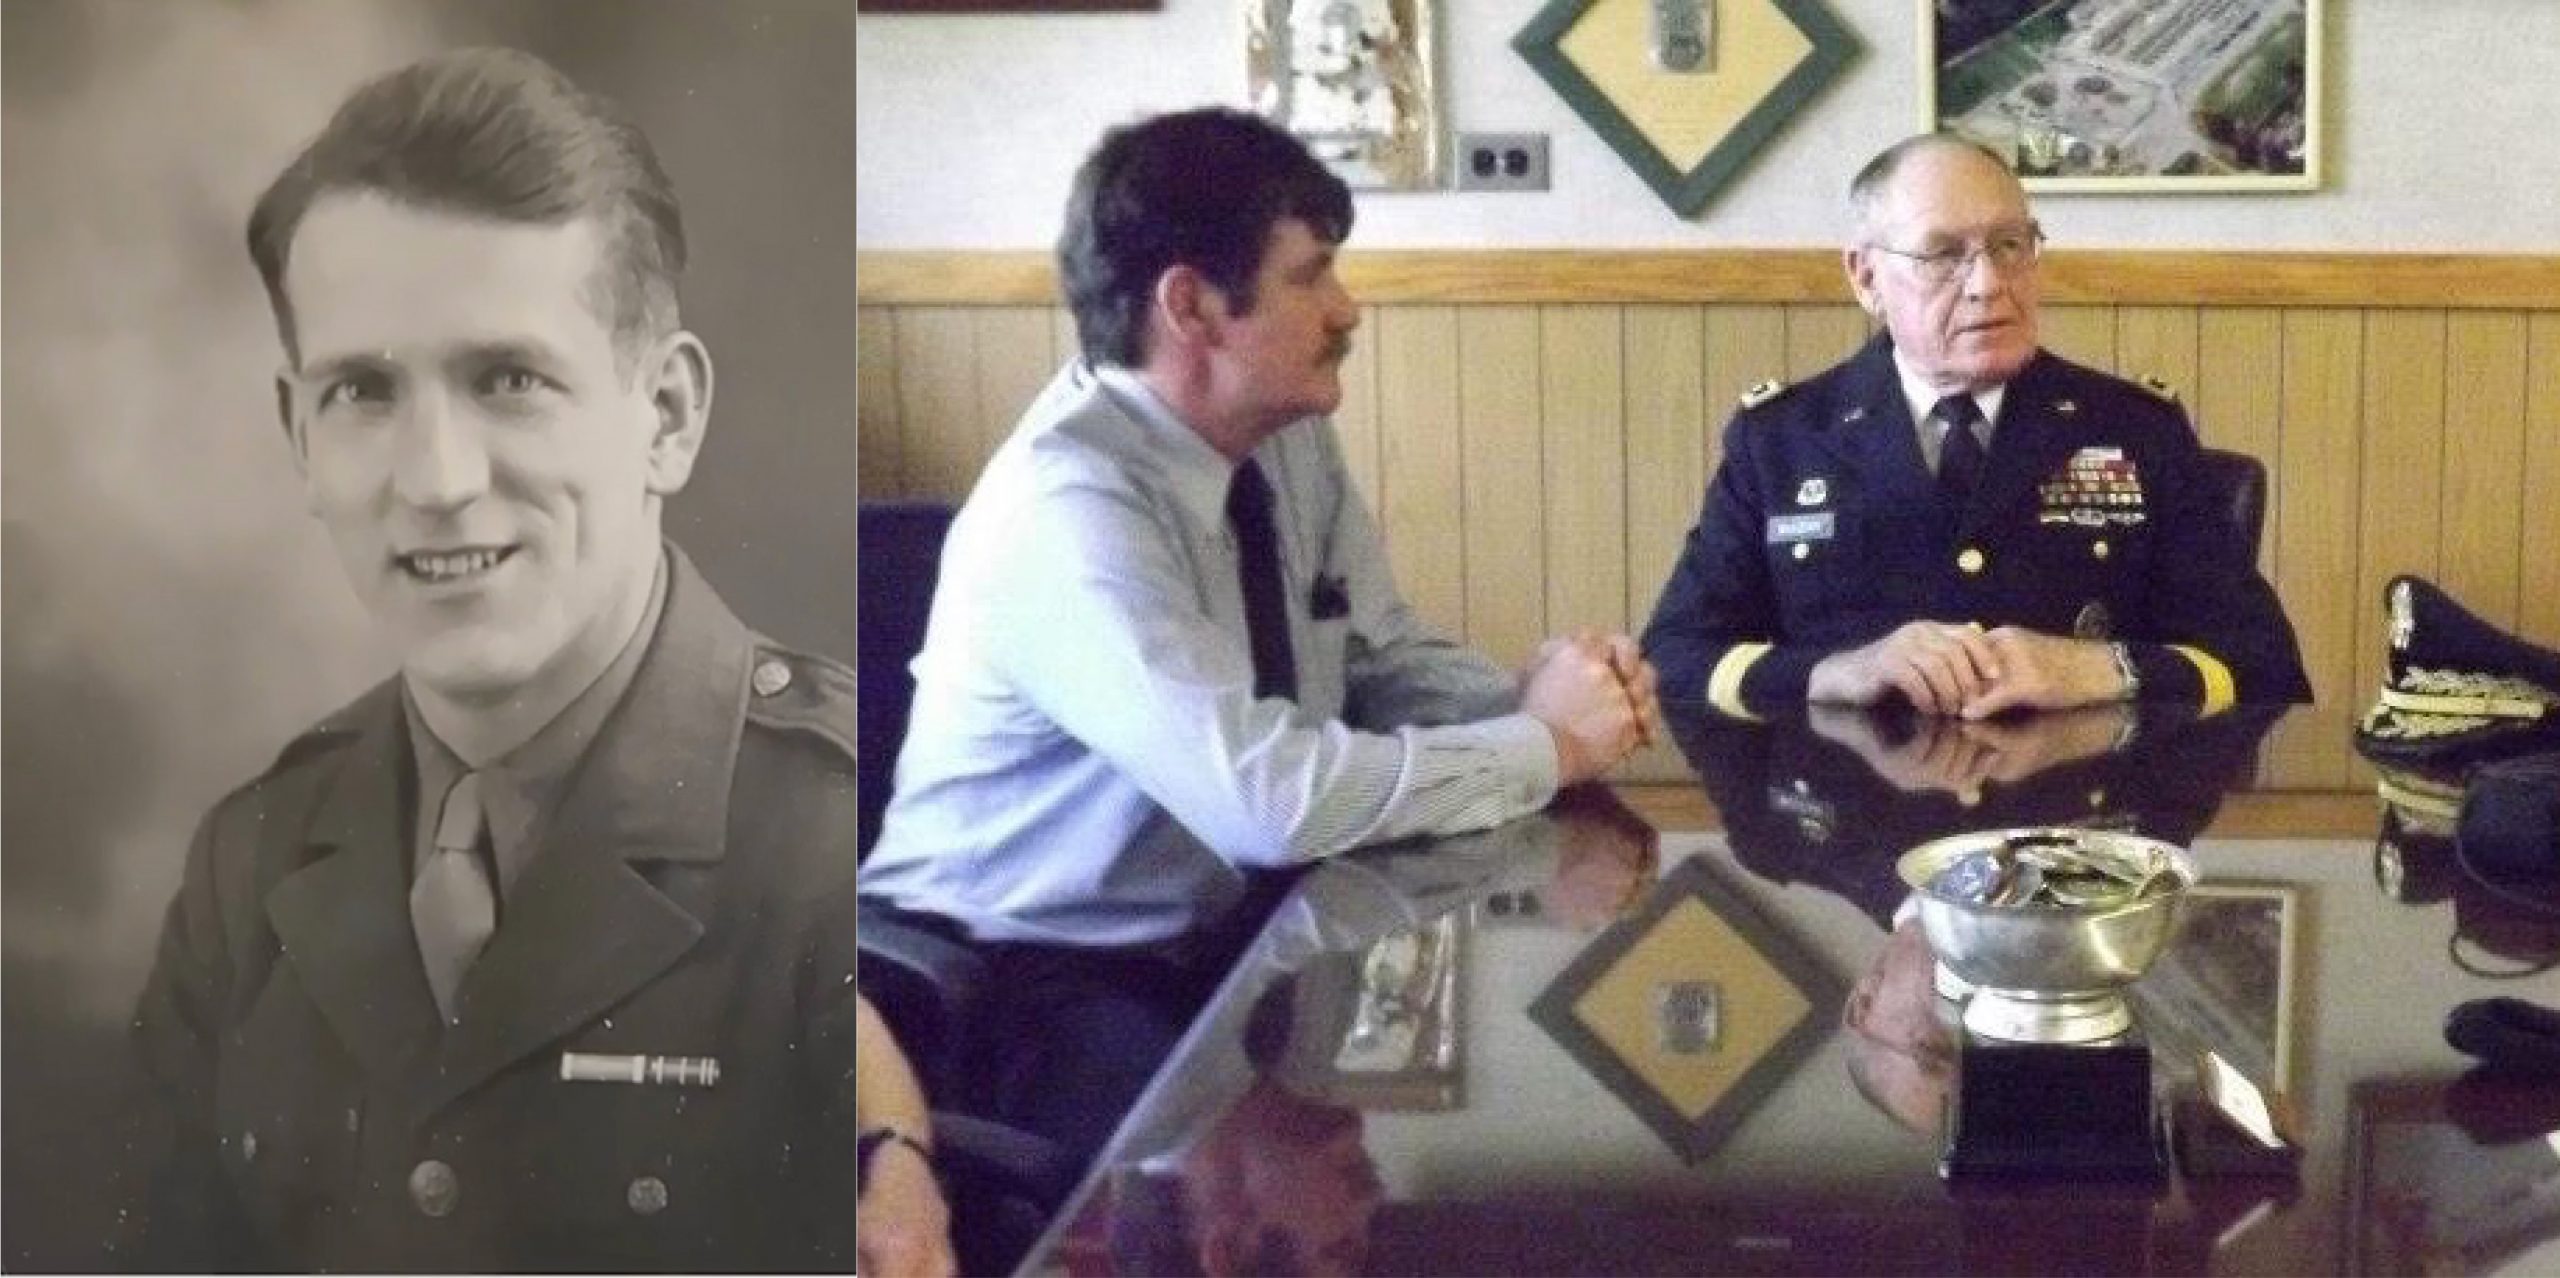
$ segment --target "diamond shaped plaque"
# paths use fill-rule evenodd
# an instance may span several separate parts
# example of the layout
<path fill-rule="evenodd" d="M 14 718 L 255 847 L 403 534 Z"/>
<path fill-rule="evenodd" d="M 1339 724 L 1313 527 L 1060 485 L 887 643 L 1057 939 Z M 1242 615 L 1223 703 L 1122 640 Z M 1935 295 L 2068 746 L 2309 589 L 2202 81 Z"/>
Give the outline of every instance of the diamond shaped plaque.
<path fill-rule="evenodd" d="M 1845 68 L 1860 46 L 1820 0 L 1551 0 L 1513 39 L 1513 46 L 1581 117 L 1681 216 L 1694 216 L 1798 112 Z"/>
<path fill-rule="evenodd" d="M 1662 877 L 1641 907 L 1610 926 L 1543 991 L 1529 1009 L 1535 1022 L 1688 1163 L 1700 1162 L 1829 1034 L 1846 991 L 1824 961 L 1804 950 L 1716 881 L 1704 857 L 1692 857 Z"/>

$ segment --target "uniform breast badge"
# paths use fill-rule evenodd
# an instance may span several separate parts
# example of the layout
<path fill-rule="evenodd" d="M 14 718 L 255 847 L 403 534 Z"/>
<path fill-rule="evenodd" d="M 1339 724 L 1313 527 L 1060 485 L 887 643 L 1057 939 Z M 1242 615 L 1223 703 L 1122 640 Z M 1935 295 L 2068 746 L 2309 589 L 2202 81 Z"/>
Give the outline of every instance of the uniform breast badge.
<path fill-rule="evenodd" d="M 1816 506 L 1824 504 L 1828 499 L 1827 482 L 1823 477 L 1813 477 L 1802 480 L 1795 494 L 1795 502 L 1800 506 Z"/>
<path fill-rule="evenodd" d="M 2104 642 L 2112 637 L 2112 620 L 2108 608 L 2103 602 L 2094 600 L 2087 603 L 2079 610 L 2073 625 L 2073 636 L 2078 639 Z"/>

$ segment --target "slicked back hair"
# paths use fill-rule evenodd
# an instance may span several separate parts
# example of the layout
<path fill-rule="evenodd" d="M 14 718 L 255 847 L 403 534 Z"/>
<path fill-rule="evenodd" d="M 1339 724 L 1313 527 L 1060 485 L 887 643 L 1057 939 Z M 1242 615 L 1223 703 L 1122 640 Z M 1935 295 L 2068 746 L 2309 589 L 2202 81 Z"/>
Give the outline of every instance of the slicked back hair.
<path fill-rule="evenodd" d="M 247 244 L 267 292 L 289 359 L 301 359 L 285 277 L 295 234 L 316 201 L 332 193 L 372 193 L 411 207 L 530 224 L 557 225 L 592 216 L 603 233 L 602 260 L 589 304 L 611 328 L 622 356 L 679 327 L 677 284 L 686 263 L 685 235 L 676 194 L 647 139 L 617 106 L 580 88 L 543 60 L 511 48 L 472 48 L 437 54 L 372 80 L 352 93 L 321 132 L 262 194 L 248 221 Z"/>
<path fill-rule="evenodd" d="M 1884 191 L 1905 161 L 1915 154 L 1935 150 L 1951 150 L 1972 152 L 2005 171 L 2011 169 L 2007 159 L 1975 140 L 1953 132 L 1932 132 L 1912 135 L 1894 143 L 1878 153 L 1859 170 L 1850 183 L 1848 197 L 1857 233 L 1862 236 L 1872 230 L 1872 214 Z"/>
<path fill-rule="evenodd" d="M 1254 281 L 1273 226 L 1283 218 L 1301 218 L 1324 243 L 1339 244 L 1349 235 L 1354 214 L 1347 186 L 1313 157 L 1299 140 L 1257 116 L 1229 109 L 1207 108 L 1159 116 L 1110 130 L 1077 171 L 1057 252 L 1060 277 L 1086 359 L 1096 365 L 1135 367 L 1145 363 L 1146 321 L 1156 282 L 1166 269 L 1183 264 L 1198 270 L 1244 314 L 1254 307 Z"/>

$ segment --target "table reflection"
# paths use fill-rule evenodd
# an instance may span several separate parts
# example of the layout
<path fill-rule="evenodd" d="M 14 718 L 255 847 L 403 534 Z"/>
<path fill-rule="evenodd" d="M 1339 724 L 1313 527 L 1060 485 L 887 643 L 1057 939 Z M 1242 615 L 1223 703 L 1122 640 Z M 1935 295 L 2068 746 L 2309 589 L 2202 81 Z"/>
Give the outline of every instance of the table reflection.
<path fill-rule="evenodd" d="M 2274 711 L 2192 716 L 2112 708 L 1978 725 L 1891 715 L 1810 714 L 1759 725 L 1685 718 L 1671 725 L 1724 830 L 1658 833 L 1604 790 L 1575 792 L 1549 812 L 1472 836 L 1367 850 L 1319 867 L 1283 903 L 1026 1267 L 1033 1273 L 2306 1272 L 2560 1267 L 2560 1084 L 2498 1084 L 2486 1105 L 2506 1127 L 2414 1116 L 2407 1095 L 2440 1096 L 2470 1064 L 2441 1037 L 2446 1010 L 2483 994 L 2560 995 L 2546 983 L 2491 980 L 2448 955 L 2443 901 L 2405 901 L 2382 889 L 2372 838 L 2200 839 L 2233 788 L 2246 786 Z M 1926 941 L 1892 922 L 1903 892 L 1892 863 L 1909 846 L 1965 830 L 2052 824 L 2104 826 L 2191 846 L 2214 892 L 2133 996 L 2159 1058 L 2221 1054 L 2293 1109 L 2303 1152 L 2278 1175 L 2180 1171 L 2165 1188 L 2029 1182 L 1981 1190 L 1939 1178 L 1940 1135 L 1961 1032 L 1932 986 Z M 2497 1172 L 2496 1185 L 2451 1185 L 2464 1165 Z M 2164 1067 L 2162 1087 L 2191 1096 L 2193 1083 Z M 2488 1243 L 2461 1230 L 2493 1222 Z"/>

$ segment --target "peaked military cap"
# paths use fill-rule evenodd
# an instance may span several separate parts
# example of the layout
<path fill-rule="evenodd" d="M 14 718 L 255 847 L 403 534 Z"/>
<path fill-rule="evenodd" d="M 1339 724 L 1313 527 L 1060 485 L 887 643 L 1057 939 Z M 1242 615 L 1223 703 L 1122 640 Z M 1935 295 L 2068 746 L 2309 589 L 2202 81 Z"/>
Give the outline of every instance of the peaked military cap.
<path fill-rule="evenodd" d="M 2560 747 L 2560 653 L 2521 640 L 2468 611 L 2443 590 L 2415 576 L 2402 575 L 2385 587 L 2388 671 L 2377 701 L 2355 726 L 2354 741 L 2359 752 L 2377 763 L 2417 760 L 2454 764 Z"/>

